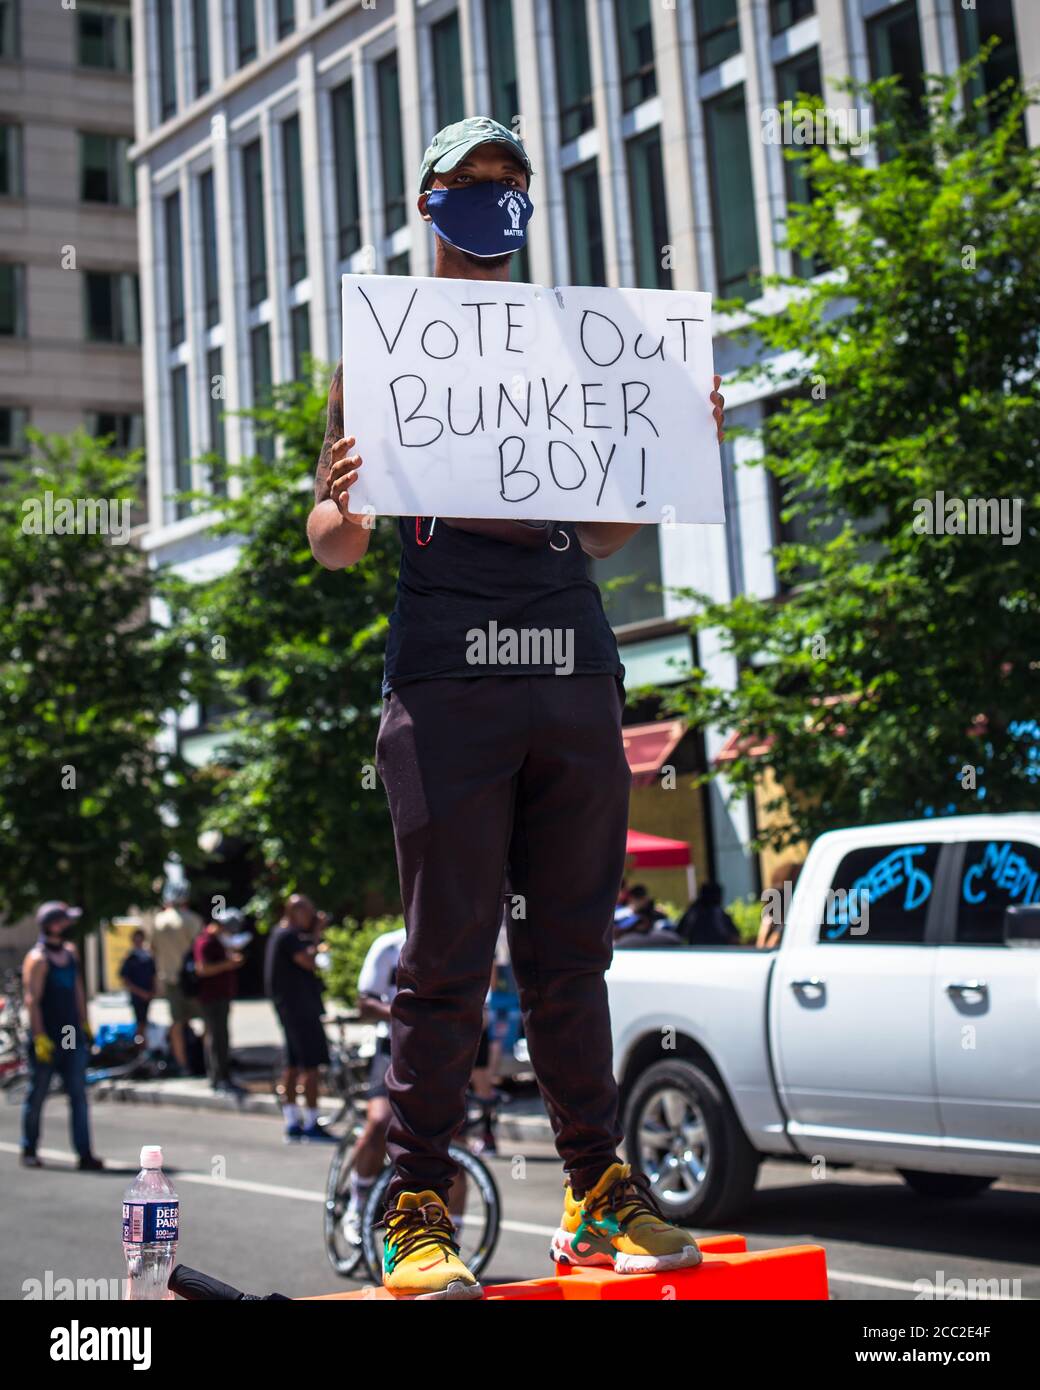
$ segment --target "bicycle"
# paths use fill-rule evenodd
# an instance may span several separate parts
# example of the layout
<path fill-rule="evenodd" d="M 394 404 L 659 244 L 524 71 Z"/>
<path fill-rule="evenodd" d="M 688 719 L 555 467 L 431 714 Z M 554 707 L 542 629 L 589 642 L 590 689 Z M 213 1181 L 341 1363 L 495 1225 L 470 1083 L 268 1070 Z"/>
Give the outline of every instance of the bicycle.
<path fill-rule="evenodd" d="M 356 1046 L 345 1048 L 341 1057 L 346 1088 L 342 1113 L 349 1114 L 349 1126 L 330 1162 L 323 1215 L 323 1230 L 327 1255 L 334 1271 L 342 1277 L 350 1277 L 363 1261 L 373 1281 L 382 1278 L 382 1244 L 379 1231 L 392 1172 L 388 1161 L 370 1189 L 360 1219 L 361 1239 L 357 1241 L 345 1227 L 356 1149 L 366 1118 L 368 1061 Z M 501 1218 L 501 1200 L 494 1177 L 479 1155 L 462 1143 L 453 1143 L 448 1152 L 463 1176 L 461 1209 L 451 1203 L 462 1260 L 476 1276 L 485 1268 L 497 1244 Z M 467 1106 L 467 1117 L 457 1137 L 486 1131 L 489 1124 L 487 1106 L 479 1102 Z"/>

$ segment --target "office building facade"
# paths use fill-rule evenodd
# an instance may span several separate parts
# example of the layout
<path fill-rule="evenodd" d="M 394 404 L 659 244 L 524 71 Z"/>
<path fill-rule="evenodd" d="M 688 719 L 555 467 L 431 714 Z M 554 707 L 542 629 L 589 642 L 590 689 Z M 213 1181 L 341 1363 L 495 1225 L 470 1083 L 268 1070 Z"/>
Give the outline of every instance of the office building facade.
<path fill-rule="evenodd" d="M 200 460 L 210 452 L 233 458 L 253 447 L 248 422 L 230 413 L 299 373 L 306 353 L 331 362 L 339 356 L 339 282 L 342 272 L 430 274 L 433 239 L 414 209 L 416 173 L 427 141 L 439 126 L 470 112 L 486 112 L 518 129 L 532 157 L 537 213 L 519 276 L 536 282 L 681 287 L 746 298 L 757 275 L 790 269 L 790 254 L 776 247 L 788 197 L 797 194 L 780 146 L 762 139 L 763 115 L 800 90 L 820 90 L 831 104 L 845 104 L 829 84 L 838 79 L 951 70 L 991 35 L 999 44 L 992 74 L 1040 75 L 1040 13 L 1030 0 L 809 0 L 336 0 L 134 0 L 136 145 L 150 529 L 146 543 L 155 561 L 201 577 L 231 562 L 228 550 L 208 533 L 209 514 L 175 500 L 188 487 L 212 491 L 216 508 L 226 481 Z M 686 586 L 724 597 L 743 591 L 769 596 L 778 589 L 769 550 L 781 535 L 776 500 L 764 470 L 735 466 L 754 455 L 752 441 L 724 449 L 728 526 L 646 530 L 598 574 L 640 574 L 642 583 L 622 589 L 610 608 L 632 684 L 675 678 L 671 662 L 691 660 L 683 604 L 668 591 Z M 727 805 L 718 787 L 699 796 L 700 837 L 729 895 L 754 888 L 753 808 Z M 731 421 L 754 425 L 766 407 L 765 391 L 743 386 L 728 397 Z M 702 640 L 698 660 L 721 679 L 732 679 L 725 657 Z M 726 731 L 706 730 L 703 755 L 716 756 Z M 718 367 L 733 365 L 729 344 L 719 339 Z M 1028 138 L 1040 136 L 1034 112 Z"/>
<path fill-rule="evenodd" d="M 128 156 L 134 133 L 131 22 L 129 0 L 80 0 L 74 8 L 39 0 L 0 0 L 0 457 L 22 450 L 26 425 L 64 434 L 78 427 L 114 437 L 121 448 L 143 444 L 142 381 L 138 295 L 135 181 Z"/>

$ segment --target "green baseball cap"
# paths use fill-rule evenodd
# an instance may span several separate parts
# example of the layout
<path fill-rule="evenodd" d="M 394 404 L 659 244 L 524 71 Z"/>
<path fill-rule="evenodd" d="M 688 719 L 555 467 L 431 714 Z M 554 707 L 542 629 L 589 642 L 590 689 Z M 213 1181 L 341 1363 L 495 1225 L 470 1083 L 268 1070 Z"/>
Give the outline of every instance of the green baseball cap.
<path fill-rule="evenodd" d="M 433 174 L 451 172 L 474 148 L 487 143 L 500 143 L 508 146 L 526 170 L 529 178 L 534 175 L 531 163 L 522 143 L 511 130 L 487 116 L 472 116 L 446 126 L 435 135 L 424 155 L 420 170 L 419 193 L 425 192 Z"/>

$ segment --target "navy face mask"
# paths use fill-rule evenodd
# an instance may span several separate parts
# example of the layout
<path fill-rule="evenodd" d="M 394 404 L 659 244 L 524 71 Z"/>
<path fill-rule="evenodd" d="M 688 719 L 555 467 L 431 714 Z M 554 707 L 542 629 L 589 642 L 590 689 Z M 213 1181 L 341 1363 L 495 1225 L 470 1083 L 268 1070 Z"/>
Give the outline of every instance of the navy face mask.
<path fill-rule="evenodd" d="M 448 243 L 475 256 L 489 258 L 522 250 L 526 240 L 526 229 L 534 208 L 527 194 L 504 183 L 487 181 L 456 188 L 432 190 L 427 196 L 426 209 L 438 234 Z"/>

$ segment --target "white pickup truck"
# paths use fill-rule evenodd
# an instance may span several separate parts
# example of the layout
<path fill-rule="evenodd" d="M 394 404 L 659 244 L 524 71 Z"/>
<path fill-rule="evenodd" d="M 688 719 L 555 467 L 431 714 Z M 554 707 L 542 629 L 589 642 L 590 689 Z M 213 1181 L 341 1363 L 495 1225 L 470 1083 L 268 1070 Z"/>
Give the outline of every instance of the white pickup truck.
<path fill-rule="evenodd" d="M 1001 1177 L 1040 1178 L 1040 814 L 1011 814 L 933 819 L 833 831 L 814 842 L 785 914 L 781 944 L 774 951 L 722 946 L 619 950 L 607 976 L 628 1160 L 650 1177 L 656 1195 L 673 1218 L 703 1224 L 728 1222 L 752 1193 L 760 1160 L 767 1156 L 895 1168 L 919 1194 L 935 1197 L 969 1196 Z"/>

